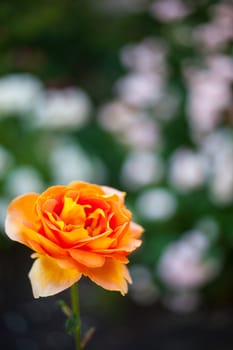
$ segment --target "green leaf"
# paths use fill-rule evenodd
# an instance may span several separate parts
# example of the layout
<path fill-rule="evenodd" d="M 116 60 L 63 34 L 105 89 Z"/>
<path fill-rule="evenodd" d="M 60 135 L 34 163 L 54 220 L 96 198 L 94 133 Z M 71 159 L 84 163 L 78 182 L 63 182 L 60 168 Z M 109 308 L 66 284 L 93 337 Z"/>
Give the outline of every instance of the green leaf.
<path fill-rule="evenodd" d="M 68 317 L 65 323 L 66 331 L 68 334 L 72 334 L 75 333 L 75 332 L 79 325 L 79 323 L 77 315 L 72 314 L 72 315 Z"/>
<path fill-rule="evenodd" d="M 57 301 L 57 303 L 60 307 L 62 311 L 66 316 L 70 317 L 72 315 L 72 311 L 70 307 L 66 304 L 64 300 L 61 299 Z"/>

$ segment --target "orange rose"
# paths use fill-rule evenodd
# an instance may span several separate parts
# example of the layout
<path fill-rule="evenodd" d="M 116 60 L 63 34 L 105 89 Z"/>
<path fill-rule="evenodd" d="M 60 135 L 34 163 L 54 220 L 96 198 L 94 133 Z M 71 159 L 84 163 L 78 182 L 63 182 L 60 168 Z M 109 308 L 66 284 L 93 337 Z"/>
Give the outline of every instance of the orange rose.
<path fill-rule="evenodd" d="M 62 291 L 78 281 L 83 274 L 105 289 L 120 291 L 123 295 L 127 292 L 128 286 L 127 282 L 131 284 L 131 277 L 126 266 L 128 262 L 127 255 L 133 251 L 141 245 L 141 240 L 138 239 L 143 231 L 142 227 L 131 221 L 131 213 L 124 205 L 124 193 L 111 188 L 82 182 L 73 182 L 67 186 L 52 186 L 41 194 L 31 193 L 20 196 L 13 200 L 9 206 L 5 226 L 7 235 L 12 239 L 24 244 L 36 252 L 31 256 L 36 259 L 30 271 L 29 276 L 32 286 L 34 297 L 53 295 Z"/>

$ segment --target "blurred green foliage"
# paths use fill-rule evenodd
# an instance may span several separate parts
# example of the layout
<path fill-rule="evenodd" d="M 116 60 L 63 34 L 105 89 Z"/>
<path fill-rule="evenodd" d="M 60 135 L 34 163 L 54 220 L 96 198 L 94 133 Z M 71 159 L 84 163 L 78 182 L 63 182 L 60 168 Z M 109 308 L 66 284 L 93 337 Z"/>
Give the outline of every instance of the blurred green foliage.
<path fill-rule="evenodd" d="M 156 20 L 146 11 L 119 14 L 101 11 L 101 1 L 89 0 L 41 0 L 37 2 L 26 0 L 2 0 L 0 7 L 0 75 L 23 72 L 34 74 L 48 87 L 62 88 L 72 85 L 80 87 L 87 92 L 94 104 L 91 122 L 82 129 L 70 132 L 56 131 L 39 131 L 29 128 L 25 121 L 17 116 L 0 120 L 0 143 L 14 155 L 16 166 L 28 164 L 37 167 L 46 183 L 52 182 L 47 156 L 51 136 L 71 136 L 80 143 L 85 151 L 93 157 L 97 153 L 108 169 L 108 184 L 115 187 L 122 187 L 119 177 L 119 171 L 126 157 L 128 151 L 127 147 L 117 142 L 112 135 L 101 128 L 95 119 L 98 108 L 114 96 L 113 83 L 127 71 L 118 58 L 120 49 L 129 43 L 136 43 L 147 37 L 158 37 L 167 44 L 168 78 L 168 88 L 177 92 L 181 100 L 176 117 L 168 123 L 161 122 L 162 135 L 166 141 L 160 153 L 166 163 L 173 151 L 181 146 L 196 147 L 190 136 L 186 112 L 187 89 L 185 85 L 182 71 L 184 62 L 192 62 L 202 66 L 204 53 L 192 42 L 191 33 L 195 26 L 207 22 L 210 18 L 209 5 L 219 4 L 219 0 L 199 0 L 186 2 L 196 9 L 181 21 L 166 23 Z M 212 216 L 218 222 L 221 234 L 211 253 L 218 255 L 223 260 L 224 272 L 219 278 L 220 284 L 225 286 L 232 273 L 233 249 L 233 224 L 232 205 L 220 207 L 213 205 L 204 187 L 190 194 L 175 193 L 179 204 L 176 215 L 168 221 L 160 222 L 148 222 L 140 218 L 146 229 L 143 248 L 135 255 L 135 261 L 153 267 L 170 241 L 177 239 L 203 216 Z M 129 190 L 128 203 L 134 209 L 135 200 L 138 193 Z M 223 50 L 225 54 L 232 54 L 232 43 Z M 168 187 L 168 180 L 165 176 L 158 185 Z M 186 33 L 180 41 L 179 32 Z M 4 180 L 0 185 L 4 193 Z M 230 125 L 226 116 L 225 125 Z"/>

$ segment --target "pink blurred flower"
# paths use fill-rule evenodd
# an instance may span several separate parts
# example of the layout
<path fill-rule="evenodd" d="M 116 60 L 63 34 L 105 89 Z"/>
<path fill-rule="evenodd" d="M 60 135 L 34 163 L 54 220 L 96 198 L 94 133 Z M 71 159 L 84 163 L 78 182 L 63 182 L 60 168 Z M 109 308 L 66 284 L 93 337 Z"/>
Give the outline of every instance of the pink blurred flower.
<path fill-rule="evenodd" d="M 185 235 L 179 240 L 167 246 L 160 259 L 158 267 L 158 273 L 162 281 L 169 287 L 175 290 L 188 290 L 198 288 L 216 276 L 219 271 L 219 262 L 213 258 L 204 259 L 204 256 L 208 248 L 209 244 L 207 236 L 201 232 L 196 230 L 193 230 Z"/>
<path fill-rule="evenodd" d="M 140 72 L 156 72 L 160 73 L 164 75 L 166 72 L 166 63 L 165 59 L 166 53 L 166 48 L 164 44 L 160 41 L 156 39 L 152 38 L 147 38 L 141 42 L 137 44 L 129 44 L 124 47 L 121 51 L 121 55 L 120 55 L 122 63 L 128 68 L 135 71 Z"/>
<path fill-rule="evenodd" d="M 191 10 L 185 2 L 181 0 L 158 0 L 153 3 L 150 10 L 152 16 L 159 20 L 163 22 L 168 22 L 177 20 L 181 19 L 185 17 L 189 14 Z"/>

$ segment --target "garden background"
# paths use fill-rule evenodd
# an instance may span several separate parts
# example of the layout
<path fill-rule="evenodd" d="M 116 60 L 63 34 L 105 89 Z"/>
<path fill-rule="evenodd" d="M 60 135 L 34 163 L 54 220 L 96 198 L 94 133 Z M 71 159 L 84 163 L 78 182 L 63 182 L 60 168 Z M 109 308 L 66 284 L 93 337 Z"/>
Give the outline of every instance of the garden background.
<path fill-rule="evenodd" d="M 86 349 L 166 349 L 232 349 L 233 343 L 232 327 L 233 271 L 233 104 L 232 96 L 233 76 L 233 6 L 230 0 L 186 0 L 54 0 L 34 2 L 26 0 L 2 0 L 0 6 L 0 221 L 1 228 L 0 245 L 0 348 L 32 350 L 72 349 L 72 338 L 65 334 L 64 323 L 65 319 L 57 303 L 60 298 L 69 299 L 67 292 L 45 299 L 34 300 L 27 275 L 31 265 L 30 250 L 8 241 L 3 231 L 7 205 L 13 197 L 26 192 L 41 192 L 49 185 L 66 184 L 73 180 L 81 180 L 112 186 L 127 192 L 127 205 L 133 211 L 135 220 L 145 227 L 142 246 L 131 258 L 130 269 L 134 282 L 126 297 L 103 290 L 84 279 L 80 282 L 82 319 L 84 330 L 96 325 L 96 333 Z"/>

